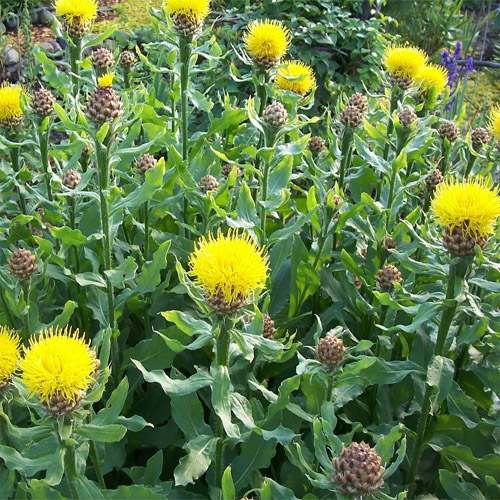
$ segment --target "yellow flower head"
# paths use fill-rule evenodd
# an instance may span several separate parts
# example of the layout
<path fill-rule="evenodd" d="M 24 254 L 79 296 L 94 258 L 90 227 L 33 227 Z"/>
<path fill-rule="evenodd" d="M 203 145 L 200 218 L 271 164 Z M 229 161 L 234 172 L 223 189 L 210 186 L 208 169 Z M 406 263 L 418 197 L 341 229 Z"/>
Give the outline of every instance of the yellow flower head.
<path fill-rule="evenodd" d="M 202 22 L 208 15 L 210 11 L 210 0 L 166 0 L 165 11 L 172 16 L 181 15 L 198 22 Z"/>
<path fill-rule="evenodd" d="M 78 330 L 73 331 L 70 326 L 65 328 L 50 328 L 41 332 L 37 337 L 31 338 L 29 348 L 25 348 L 25 355 L 20 364 L 22 381 L 31 394 L 38 396 L 42 403 L 48 403 L 55 398 L 62 398 L 66 401 L 78 401 L 87 391 L 94 379 L 94 374 L 97 366 L 95 353 Z"/>
<path fill-rule="evenodd" d="M 21 100 L 23 93 L 22 87 L 19 85 L 9 85 L 5 84 L 0 86 L 0 122 L 7 122 L 13 120 L 19 119 L 23 113 L 21 105 Z"/>
<path fill-rule="evenodd" d="M 108 73 L 98 78 L 98 86 L 101 88 L 111 87 L 113 83 L 114 78 L 114 74 L 112 73 Z"/>
<path fill-rule="evenodd" d="M 97 16 L 97 0 L 56 0 L 55 7 L 56 15 L 64 19 L 67 23 L 71 25 L 75 23 L 82 25 L 87 25 L 93 22 Z"/>
<path fill-rule="evenodd" d="M 291 35 L 289 30 L 280 21 L 272 20 L 258 20 L 250 23 L 244 36 L 244 43 L 247 51 L 251 58 L 259 64 L 272 65 L 279 61 L 286 53 L 291 41 Z"/>
<path fill-rule="evenodd" d="M 10 380 L 16 369 L 20 358 L 19 345 L 19 337 L 11 330 L 1 325 L 0 330 L 0 388 Z"/>
<path fill-rule="evenodd" d="M 276 85 L 281 89 L 290 91 L 303 96 L 311 92 L 316 87 L 316 81 L 314 73 L 311 67 L 301 61 L 294 60 L 296 61 L 288 61 L 282 64 L 278 69 L 278 73 L 275 80 Z"/>
<path fill-rule="evenodd" d="M 419 84 L 421 89 L 424 91 L 434 92 L 436 96 L 441 94 L 446 88 L 448 80 L 448 73 L 444 67 L 432 64 L 425 64 L 418 72 L 416 76 L 416 80 Z"/>
<path fill-rule="evenodd" d="M 385 68 L 391 76 L 407 78 L 415 80 L 416 76 L 421 69 L 427 62 L 427 56 L 421 49 L 410 46 L 393 46 L 387 48 L 384 52 L 383 61 Z"/>
<path fill-rule="evenodd" d="M 500 105 L 496 105 L 492 110 L 490 116 L 490 123 L 491 131 L 496 140 L 500 142 Z"/>
<path fill-rule="evenodd" d="M 500 216 L 500 197 L 497 188 L 493 188 L 484 178 L 474 177 L 464 181 L 448 180 L 438 185 L 432 204 L 432 210 L 439 224 L 452 230 L 458 227 L 466 234 L 475 237 L 485 237 L 494 232 L 494 225 L 498 216 Z"/>
<path fill-rule="evenodd" d="M 216 237 L 210 236 L 200 239 L 195 250 L 190 257 L 190 273 L 210 296 L 222 293 L 226 301 L 230 303 L 240 299 L 246 300 L 253 293 L 265 286 L 268 268 L 267 259 L 263 252 L 249 236 L 231 232 L 226 236 L 219 232 Z"/>

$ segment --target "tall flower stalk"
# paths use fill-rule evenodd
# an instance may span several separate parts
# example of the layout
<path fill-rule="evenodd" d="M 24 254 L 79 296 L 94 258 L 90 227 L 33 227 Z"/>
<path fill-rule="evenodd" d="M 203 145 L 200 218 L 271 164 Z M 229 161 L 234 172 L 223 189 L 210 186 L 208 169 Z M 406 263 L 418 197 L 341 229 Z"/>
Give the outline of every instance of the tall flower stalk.
<path fill-rule="evenodd" d="M 383 153 L 384 160 L 388 159 L 391 145 L 391 140 L 394 129 L 393 114 L 397 108 L 398 101 L 403 98 L 405 90 L 409 88 L 415 81 L 419 73 L 427 62 L 427 55 L 421 50 L 417 48 L 409 46 L 393 46 L 387 47 L 384 52 L 383 61 L 384 66 L 391 80 L 391 86 L 389 116 L 386 137 L 386 141 Z"/>
<path fill-rule="evenodd" d="M 439 325 L 433 353 L 434 357 L 446 355 L 445 345 L 458 305 L 457 297 L 461 292 L 463 282 L 474 257 L 474 249 L 476 245 L 483 247 L 486 243 L 488 235 L 493 233 L 495 221 L 500 214 L 500 197 L 497 189 L 492 189 L 483 179 L 471 179 L 465 182 L 448 181 L 438 185 L 432 204 L 432 209 L 437 221 L 444 229 L 443 242 L 451 257 L 445 298 L 442 304 L 443 311 Z M 425 436 L 430 418 L 431 404 L 434 387 L 427 383 L 416 432 L 416 440 L 411 459 L 408 480 L 411 497 L 415 489 L 416 476 L 423 449 Z"/>
<path fill-rule="evenodd" d="M 219 232 L 216 237 L 211 235 L 200 240 L 190 258 L 191 274 L 203 289 L 208 305 L 217 317 L 215 329 L 216 336 L 215 343 L 216 350 L 214 364 L 228 370 L 229 355 L 231 340 L 231 329 L 239 310 L 251 300 L 255 294 L 265 286 L 268 272 L 267 258 L 262 251 L 248 235 L 239 234 L 235 232 L 231 232 L 226 236 Z M 217 417 L 217 434 L 219 438 L 216 448 L 215 469 L 217 483 L 221 481 L 224 469 L 224 449 L 226 434 L 221 418 Z"/>
<path fill-rule="evenodd" d="M 97 16 L 97 0 L 79 0 L 76 2 L 73 0 L 56 0 L 55 5 L 55 13 L 61 20 L 65 31 L 67 35 L 68 45 L 68 53 L 72 75 L 71 75 L 73 86 L 72 90 L 74 97 L 79 93 L 80 81 L 80 62 L 82 54 L 82 38 L 89 30 L 93 22 Z"/>
<path fill-rule="evenodd" d="M 116 380 L 118 379 L 119 361 L 118 339 L 116 334 L 116 324 L 113 286 L 106 272 L 113 268 L 113 258 L 110 225 L 109 200 L 108 201 L 111 176 L 110 165 L 110 150 L 113 144 L 115 132 L 114 121 L 121 116 L 123 109 L 120 97 L 112 88 L 113 74 L 107 74 L 98 79 L 98 88 L 89 96 L 87 112 L 92 122 L 101 128 L 94 135 L 95 158 L 99 189 L 99 202 L 102 237 L 103 272 L 106 285 L 108 311 L 107 313 L 109 326 L 114 332 L 112 339 L 112 356 Z"/>

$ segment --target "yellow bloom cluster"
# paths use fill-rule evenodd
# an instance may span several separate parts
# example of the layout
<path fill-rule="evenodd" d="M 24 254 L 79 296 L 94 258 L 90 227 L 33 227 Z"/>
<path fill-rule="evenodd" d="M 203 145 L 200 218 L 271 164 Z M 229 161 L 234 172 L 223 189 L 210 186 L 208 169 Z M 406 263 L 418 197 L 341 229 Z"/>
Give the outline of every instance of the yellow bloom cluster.
<path fill-rule="evenodd" d="M 444 67 L 432 64 L 426 64 L 420 69 L 416 75 L 416 81 L 424 92 L 433 92 L 437 96 L 441 94 L 446 88 L 448 80 L 448 73 Z"/>
<path fill-rule="evenodd" d="M 276 85 L 281 89 L 290 91 L 303 96 L 308 94 L 316 87 L 316 81 L 314 73 L 311 67 L 301 61 L 294 60 L 283 63 L 278 69 L 275 81 Z"/>
<path fill-rule="evenodd" d="M 9 85 L 5 84 L 0 86 L 0 122 L 7 122 L 18 119 L 22 116 L 23 113 L 21 105 L 21 100 L 23 93 L 22 87 L 19 85 Z"/>
<path fill-rule="evenodd" d="M 415 81 L 417 75 L 422 68 L 427 62 L 427 56 L 421 49 L 410 46 L 393 46 L 386 48 L 384 53 L 383 60 L 384 65 L 389 74 L 394 77 L 403 77 Z"/>
<path fill-rule="evenodd" d="M 8 382 L 16 370 L 20 358 L 19 343 L 19 337 L 11 330 L 1 325 L 0 330 L 0 388 Z"/>
<path fill-rule="evenodd" d="M 24 357 L 20 364 L 22 381 L 30 393 L 37 396 L 42 403 L 48 403 L 54 398 L 61 397 L 68 401 L 78 401 L 86 392 L 93 381 L 97 364 L 95 354 L 83 336 L 77 330 L 73 331 L 70 326 L 65 328 L 50 328 L 41 332 L 38 336 L 31 338 L 29 347 L 25 349 Z"/>
<path fill-rule="evenodd" d="M 244 37 L 244 42 L 246 50 L 249 55 L 256 63 L 271 66 L 277 63 L 286 54 L 291 42 L 291 35 L 289 30 L 279 21 L 266 19 L 254 21 L 250 23 Z"/>
<path fill-rule="evenodd" d="M 98 78 L 98 86 L 101 88 L 111 87 L 113 83 L 114 78 L 114 74 L 112 73 L 108 73 Z"/>
<path fill-rule="evenodd" d="M 432 203 L 432 209 L 437 221 L 441 226 L 453 229 L 459 227 L 465 234 L 475 237 L 485 237 L 493 233 L 496 220 L 500 215 L 500 199 L 498 188 L 493 188 L 484 178 L 474 177 L 463 181 L 449 180 L 438 185 Z"/>
<path fill-rule="evenodd" d="M 180 15 L 184 16 L 197 22 L 202 22 L 208 15 L 210 11 L 210 0 L 167 0 L 165 6 L 166 13 L 173 16 Z"/>
<path fill-rule="evenodd" d="M 76 23 L 82 25 L 87 25 L 94 21 L 97 16 L 97 0 L 56 0 L 55 5 L 55 11 L 57 16 L 63 18 L 70 25 Z"/>
<path fill-rule="evenodd" d="M 210 296 L 222 293 L 227 302 L 249 298 L 251 294 L 264 287 L 267 277 L 268 268 L 267 259 L 263 253 L 263 249 L 259 248 L 249 235 L 242 235 L 232 231 L 226 236 L 219 232 L 215 238 L 211 235 L 199 241 L 195 250 L 190 257 L 190 273 Z"/>

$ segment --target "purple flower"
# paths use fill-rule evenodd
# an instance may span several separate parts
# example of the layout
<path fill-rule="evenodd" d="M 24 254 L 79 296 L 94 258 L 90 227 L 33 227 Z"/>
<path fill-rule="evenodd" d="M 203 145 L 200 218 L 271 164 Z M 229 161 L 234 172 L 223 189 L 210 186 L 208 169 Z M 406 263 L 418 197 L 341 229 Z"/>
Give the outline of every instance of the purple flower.
<path fill-rule="evenodd" d="M 459 59 L 461 55 L 462 47 L 462 43 L 459 41 L 457 41 L 455 45 L 454 57 L 455 59 Z"/>
<path fill-rule="evenodd" d="M 472 72 L 474 68 L 473 58 L 472 56 L 468 56 L 466 59 L 466 64 L 465 68 L 466 72 Z"/>

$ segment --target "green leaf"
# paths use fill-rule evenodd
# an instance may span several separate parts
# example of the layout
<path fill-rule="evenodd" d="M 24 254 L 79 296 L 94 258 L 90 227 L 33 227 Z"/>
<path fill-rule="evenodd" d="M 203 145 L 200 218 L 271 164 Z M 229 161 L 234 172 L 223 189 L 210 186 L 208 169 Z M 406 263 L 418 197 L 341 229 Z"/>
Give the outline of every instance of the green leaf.
<path fill-rule="evenodd" d="M 79 274 L 75 275 L 75 279 L 77 283 L 81 286 L 94 286 L 102 288 L 106 288 L 106 283 L 104 279 L 99 275 L 95 273 L 89 272 L 79 273 Z"/>
<path fill-rule="evenodd" d="M 439 479 L 442 486 L 451 500 L 462 500 L 466 499 L 473 500 L 485 500 L 485 498 L 479 489 L 473 484 L 468 482 L 462 481 L 460 477 L 456 474 L 454 474 L 444 469 L 439 469 Z"/>
<path fill-rule="evenodd" d="M 292 490 L 281 485 L 270 478 L 266 477 L 263 482 L 263 485 L 260 491 L 260 500 L 299 500 L 294 494 Z"/>
<path fill-rule="evenodd" d="M 211 434 L 211 429 L 209 425 L 204 422 L 204 412 L 203 407 L 199 400 L 197 395 L 193 393 L 183 396 L 171 396 L 171 401 L 170 403 L 172 416 L 179 429 L 183 432 L 187 439 L 192 439 L 200 435 L 207 435 Z"/>
<path fill-rule="evenodd" d="M 235 500 L 236 496 L 236 492 L 234 484 L 231 473 L 231 466 L 228 466 L 225 470 L 222 477 L 221 487 L 222 491 L 222 500 Z"/>
<path fill-rule="evenodd" d="M 161 281 L 161 271 L 167 266 L 167 256 L 171 243 L 169 239 L 160 245 L 153 255 L 153 260 L 145 264 L 141 273 L 138 277 L 134 293 L 141 295 L 154 291 Z"/>
<path fill-rule="evenodd" d="M 61 227 L 51 227 L 50 230 L 51 234 L 57 239 L 61 241 L 65 246 L 79 246 L 83 245 L 87 242 L 87 238 L 80 230 L 76 229 L 72 229 L 66 226 Z"/>
<path fill-rule="evenodd" d="M 194 482 L 198 479 L 206 472 L 212 461 L 215 452 L 216 444 L 219 438 L 213 436 L 200 435 L 185 444 L 183 448 L 189 453 L 181 458 L 177 466 L 174 471 L 175 484 L 183 486 Z"/>
<path fill-rule="evenodd" d="M 219 365 L 215 365 L 211 367 L 211 375 L 213 376 L 212 397 L 212 404 L 215 412 L 219 417 L 226 432 L 229 437 L 238 438 L 240 434 L 237 426 L 231 422 L 231 392 L 232 388 L 227 367 Z"/>
<path fill-rule="evenodd" d="M 165 374 L 165 372 L 159 370 L 147 371 L 139 361 L 131 359 L 132 361 L 141 372 L 143 375 L 145 381 L 149 383 L 156 383 L 160 384 L 165 393 L 171 395 L 182 396 L 193 393 L 202 388 L 212 385 L 213 379 L 209 373 L 205 371 L 199 371 L 190 377 L 184 380 L 178 380 L 172 379 Z"/>
<path fill-rule="evenodd" d="M 235 485 L 237 489 L 241 488 L 248 484 L 251 476 L 253 472 L 259 469 L 267 468 L 270 464 L 271 460 L 274 456 L 276 451 L 276 444 L 273 440 L 269 441 L 265 440 L 256 433 L 252 433 L 249 438 L 242 444 L 241 453 L 238 457 L 233 460 L 232 464 L 232 468 L 234 472 L 235 481 Z"/>
<path fill-rule="evenodd" d="M 133 280 L 135 277 L 136 272 L 138 268 L 137 264 L 135 260 L 132 256 L 129 256 L 117 267 L 111 270 L 104 271 L 106 276 L 107 276 L 113 286 L 120 289 L 125 288 L 127 282 Z"/>
<path fill-rule="evenodd" d="M 454 364 L 452 360 L 441 356 L 434 356 L 431 363 L 428 368 L 427 375 L 427 385 L 436 388 L 432 396 L 432 405 L 434 412 L 437 411 L 441 404 L 446 398 L 453 384 L 454 372 Z"/>
<path fill-rule="evenodd" d="M 98 425 L 90 424 L 84 424 L 75 428 L 74 432 L 82 437 L 93 440 L 98 442 L 111 443 L 120 441 L 123 438 L 127 431 L 125 426 L 117 424 Z"/>

